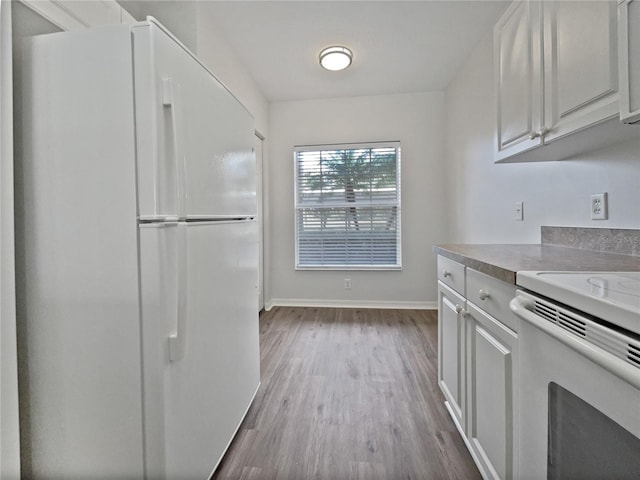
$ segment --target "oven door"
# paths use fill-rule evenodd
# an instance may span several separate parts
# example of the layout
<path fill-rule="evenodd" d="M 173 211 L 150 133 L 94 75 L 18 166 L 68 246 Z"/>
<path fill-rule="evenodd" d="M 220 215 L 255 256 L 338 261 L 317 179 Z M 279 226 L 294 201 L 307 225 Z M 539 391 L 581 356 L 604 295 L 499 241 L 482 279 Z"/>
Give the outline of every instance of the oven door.
<path fill-rule="evenodd" d="M 510 308 L 522 319 L 519 332 L 520 372 L 519 396 L 520 428 L 518 447 L 520 479 L 640 479 L 640 341 L 603 326 L 583 316 L 526 292 L 519 291 Z"/>

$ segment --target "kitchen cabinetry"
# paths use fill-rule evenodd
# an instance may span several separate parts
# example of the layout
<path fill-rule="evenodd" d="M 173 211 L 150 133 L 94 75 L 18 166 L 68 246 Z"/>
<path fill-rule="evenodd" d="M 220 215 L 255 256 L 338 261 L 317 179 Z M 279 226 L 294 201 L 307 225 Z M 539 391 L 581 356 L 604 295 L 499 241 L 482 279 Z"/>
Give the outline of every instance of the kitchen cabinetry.
<path fill-rule="evenodd" d="M 541 128 L 546 143 L 610 118 L 616 118 L 619 113 L 617 62 L 617 15 L 615 3 L 608 1 L 585 1 L 579 2 L 554 1 L 543 2 L 544 74 L 544 122 Z"/>
<path fill-rule="evenodd" d="M 464 411 L 465 407 L 464 396 L 465 386 L 463 381 L 464 351 L 464 320 L 459 314 L 465 304 L 464 298 L 440 282 L 438 291 L 439 299 L 438 303 L 439 319 L 438 342 L 438 380 L 446 400 L 446 405 L 458 429 L 465 432 L 465 420 Z"/>
<path fill-rule="evenodd" d="M 494 29 L 494 47 L 496 95 L 497 102 L 496 161 L 559 160 L 630 136 L 634 133 L 619 123 L 617 24 L 616 4 L 608 1 L 530 1 L 512 3 Z"/>
<path fill-rule="evenodd" d="M 438 381 L 446 400 L 445 404 L 459 430 L 465 431 L 465 387 L 463 374 L 465 358 L 463 345 L 465 341 L 464 320 L 460 314 L 465 305 L 464 291 L 465 285 L 465 267 L 442 256 L 438 256 L 438 310 L 439 314 L 438 343 Z"/>
<path fill-rule="evenodd" d="M 439 322 L 439 351 L 438 380 L 446 400 L 447 407 L 454 421 L 484 478 L 491 479 L 510 479 L 515 477 L 516 463 L 514 455 L 517 423 L 516 406 L 518 343 L 517 332 L 518 320 L 509 310 L 508 303 L 515 295 L 515 287 L 488 276 L 443 257 L 438 256 Z M 461 279 L 465 282 L 462 287 L 457 286 Z"/>
<path fill-rule="evenodd" d="M 621 0 L 618 9 L 619 26 L 620 92 L 620 119 L 625 123 L 640 123 L 640 0 Z"/>
<path fill-rule="evenodd" d="M 514 479 L 515 460 L 517 374 L 518 348 L 517 326 L 519 322 L 509 309 L 509 302 L 516 295 L 514 287 L 471 269 L 467 269 L 467 305 L 462 314 L 465 318 L 466 328 L 467 436 L 471 449 L 485 474 L 485 478 L 498 479 Z"/>
<path fill-rule="evenodd" d="M 541 45 L 542 37 L 541 4 L 537 2 L 514 2 L 507 10 L 494 29 L 494 67 L 496 87 L 497 111 L 497 123 L 496 136 L 498 161 L 499 160 L 542 145 L 542 136 L 534 134 L 541 128 L 542 108 L 542 76 Z"/>
<path fill-rule="evenodd" d="M 514 386 L 517 351 L 517 335 L 501 323 L 470 304 L 467 311 L 468 337 L 467 380 L 469 387 L 467 438 L 478 461 L 482 463 L 485 477 L 496 479 L 514 479 L 514 441 L 515 437 L 514 412 L 516 392 Z"/>

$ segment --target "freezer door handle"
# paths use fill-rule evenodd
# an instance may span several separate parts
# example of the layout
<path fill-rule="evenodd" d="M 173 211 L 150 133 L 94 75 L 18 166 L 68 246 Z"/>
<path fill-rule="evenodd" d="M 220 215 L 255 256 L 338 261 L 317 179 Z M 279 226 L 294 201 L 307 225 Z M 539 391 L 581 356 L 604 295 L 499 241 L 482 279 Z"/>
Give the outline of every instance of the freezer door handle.
<path fill-rule="evenodd" d="M 169 357 L 172 362 L 178 361 L 184 357 L 186 351 L 187 341 L 187 304 L 188 304 L 187 291 L 187 225 L 182 223 L 177 225 L 177 306 L 176 333 L 169 336 Z"/>
<path fill-rule="evenodd" d="M 173 152 L 175 161 L 176 175 L 176 193 L 178 217 L 183 220 L 186 215 L 186 162 L 181 147 L 180 135 L 178 130 L 180 125 L 179 118 L 179 103 L 177 100 L 177 93 L 172 78 L 162 78 L 162 101 L 163 107 L 170 109 L 171 126 L 172 132 Z"/>

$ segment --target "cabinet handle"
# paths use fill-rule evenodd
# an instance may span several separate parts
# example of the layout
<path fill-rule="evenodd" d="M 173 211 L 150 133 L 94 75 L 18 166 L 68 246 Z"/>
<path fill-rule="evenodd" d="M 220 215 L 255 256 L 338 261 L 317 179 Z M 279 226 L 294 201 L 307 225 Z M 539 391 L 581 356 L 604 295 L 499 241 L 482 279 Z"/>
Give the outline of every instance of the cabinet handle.
<path fill-rule="evenodd" d="M 537 139 L 535 138 L 543 137 L 547 134 L 549 130 L 547 128 L 543 127 L 541 129 L 536 132 L 531 132 L 529 135 L 529 139 L 532 140 Z"/>
<path fill-rule="evenodd" d="M 465 310 L 463 306 L 459 304 L 456 304 L 455 306 L 455 310 L 457 314 L 459 314 L 464 318 L 468 317 L 469 313 Z"/>
<path fill-rule="evenodd" d="M 455 310 L 458 314 L 462 312 L 463 310 L 463 306 L 459 304 L 456 304 L 455 306 Z"/>
<path fill-rule="evenodd" d="M 479 290 L 479 296 L 480 300 L 484 301 L 485 300 L 488 298 L 490 298 L 490 294 L 484 290 L 480 289 L 482 290 Z"/>
<path fill-rule="evenodd" d="M 445 269 L 444 271 L 443 269 L 443 277 L 448 277 L 452 276 L 451 272 L 450 272 Z"/>

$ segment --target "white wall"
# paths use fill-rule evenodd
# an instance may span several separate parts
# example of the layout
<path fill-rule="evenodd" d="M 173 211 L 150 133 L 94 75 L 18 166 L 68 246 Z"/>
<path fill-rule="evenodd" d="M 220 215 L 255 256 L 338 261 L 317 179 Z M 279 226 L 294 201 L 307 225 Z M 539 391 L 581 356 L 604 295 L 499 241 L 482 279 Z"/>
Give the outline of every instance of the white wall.
<path fill-rule="evenodd" d="M 13 210 L 13 162 L 12 75 L 12 55 L 11 2 L 3 0 L 0 3 L 0 274 L 0 463 L 0 479 L 18 479 L 20 475 L 19 450 L 18 400 L 15 297 Z"/>
<path fill-rule="evenodd" d="M 267 137 L 268 129 L 268 112 L 269 106 L 267 100 L 257 86 L 248 70 L 238 59 L 233 49 L 221 33 L 216 30 L 209 10 L 203 6 L 199 6 L 197 17 L 197 34 L 198 56 L 212 71 L 234 94 L 247 108 L 255 118 L 256 128 L 263 136 Z"/>
<path fill-rule="evenodd" d="M 130 14 L 135 18 L 140 21 L 144 20 L 147 16 L 153 16 L 168 29 L 186 46 L 193 52 L 198 53 L 197 27 L 196 29 L 198 7 L 196 1 L 175 1 L 171 0 L 156 2 L 158 1 L 140 0 L 118 0 L 118 3 Z"/>
<path fill-rule="evenodd" d="M 271 103 L 270 110 L 270 212 L 271 229 L 269 243 L 271 298 L 274 304 L 356 305 L 423 306 L 436 300 L 435 275 L 435 259 L 431 251 L 431 245 L 446 240 L 445 221 L 442 200 L 445 194 L 442 180 L 444 176 L 443 143 L 444 92 Z M 294 228 L 293 145 L 386 141 L 399 139 L 402 150 L 401 168 L 402 194 L 402 241 L 403 271 L 294 271 Z M 343 279 L 352 278 L 352 290 L 343 289 Z"/>
<path fill-rule="evenodd" d="M 493 164 L 493 139 L 495 120 L 492 62 L 492 37 L 488 35 L 477 47 L 446 90 L 447 125 L 446 157 L 448 193 L 447 198 L 451 220 L 451 241 L 463 243 L 540 243 L 540 225 L 551 225 L 620 228 L 640 228 L 640 126 L 636 126 L 639 138 L 608 148 L 590 152 L 568 160 L 525 164 Z M 608 191 L 609 203 L 609 221 L 592 221 L 590 217 L 590 195 Z M 513 221 L 513 203 L 517 201 L 524 201 L 524 222 Z"/>
<path fill-rule="evenodd" d="M 146 0 L 118 0 L 120 5 L 138 20 L 143 20 L 149 15 L 153 16 L 165 26 L 199 58 L 234 94 L 247 108 L 256 119 L 256 129 L 266 136 L 268 109 L 268 104 L 247 70 L 239 61 L 227 40 L 217 31 L 209 10 L 204 2 L 185 0 L 150 1 Z"/>

